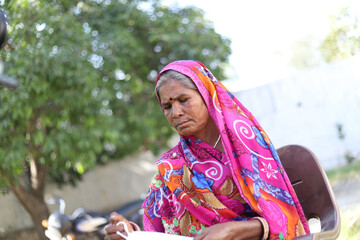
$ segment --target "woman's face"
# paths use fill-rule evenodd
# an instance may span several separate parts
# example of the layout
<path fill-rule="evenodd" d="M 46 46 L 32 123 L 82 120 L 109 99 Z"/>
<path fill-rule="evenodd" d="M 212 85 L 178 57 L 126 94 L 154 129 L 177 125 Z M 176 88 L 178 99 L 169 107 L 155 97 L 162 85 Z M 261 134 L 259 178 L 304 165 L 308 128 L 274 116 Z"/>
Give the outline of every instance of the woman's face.
<path fill-rule="evenodd" d="M 184 85 L 173 79 L 168 79 L 159 89 L 159 96 L 164 113 L 165 116 L 173 128 L 179 133 L 185 136 L 193 136 L 202 139 L 213 126 L 213 122 L 205 103 L 200 93 L 196 90 L 185 87 Z"/>

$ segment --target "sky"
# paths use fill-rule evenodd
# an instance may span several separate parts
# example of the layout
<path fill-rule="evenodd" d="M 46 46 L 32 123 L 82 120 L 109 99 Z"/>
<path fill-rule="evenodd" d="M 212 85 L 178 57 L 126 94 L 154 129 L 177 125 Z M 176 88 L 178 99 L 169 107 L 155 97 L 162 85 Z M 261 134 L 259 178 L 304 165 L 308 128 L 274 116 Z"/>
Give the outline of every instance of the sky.
<path fill-rule="evenodd" d="M 329 14 L 337 15 L 340 8 L 349 6 L 352 9 L 360 9 L 360 0 L 254 0 L 250 1 L 246 0 L 223 0 L 219 1 L 213 0 L 164 0 L 163 2 L 168 5 L 177 4 L 181 6 L 195 6 L 201 9 L 205 12 L 205 18 L 213 22 L 216 32 L 232 40 L 232 54 L 230 57 L 230 62 L 232 69 L 229 75 L 239 89 L 244 89 L 254 87 L 279 79 L 289 76 L 294 70 L 289 67 L 289 60 L 291 56 L 294 42 L 310 37 L 318 41 L 324 38 L 330 30 Z"/>

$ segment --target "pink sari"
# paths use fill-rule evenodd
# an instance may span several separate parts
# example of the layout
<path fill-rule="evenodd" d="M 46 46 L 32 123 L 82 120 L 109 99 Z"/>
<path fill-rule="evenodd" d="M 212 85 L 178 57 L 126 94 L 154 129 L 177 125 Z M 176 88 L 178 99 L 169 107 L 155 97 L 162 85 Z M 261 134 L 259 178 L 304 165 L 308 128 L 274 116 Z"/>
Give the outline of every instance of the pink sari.
<path fill-rule="evenodd" d="M 264 131 L 253 116 L 211 73 L 202 63 L 195 61 L 178 61 L 169 64 L 158 74 L 168 70 L 175 70 L 189 77 L 195 83 L 207 106 L 210 115 L 214 120 L 221 134 L 221 139 L 225 152 L 223 153 L 197 138 L 181 136 L 178 145 L 172 148 L 157 161 L 158 171 L 152 179 L 147 197 L 144 202 L 144 228 L 148 231 L 154 231 L 187 236 L 196 236 L 202 229 L 215 224 L 230 221 L 239 221 L 248 220 L 255 216 L 261 216 L 267 220 L 270 230 L 270 239 L 290 239 L 310 232 L 300 204 L 280 161 L 275 149 Z"/>

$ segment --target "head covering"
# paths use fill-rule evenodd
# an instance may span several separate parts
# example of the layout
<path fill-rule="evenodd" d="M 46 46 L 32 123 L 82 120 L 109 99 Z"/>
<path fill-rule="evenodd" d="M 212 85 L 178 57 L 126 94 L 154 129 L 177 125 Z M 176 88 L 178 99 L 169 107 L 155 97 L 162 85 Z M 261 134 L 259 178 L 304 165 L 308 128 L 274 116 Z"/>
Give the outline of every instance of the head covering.
<path fill-rule="evenodd" d="M 264 131 L 254 117 L 213 75 L 203 64 L 197 61 L 188 60 L 173 62 L 164 67 L 157 78 L 165 71 L 174 70 L 187 76 L 195 83 L 207 106 L 210 115 L 218 127 L 225 153 L 224 154 L 193 136 L 187 137 L 181 135 L 179 144 L 166 153 L 157 161 L 158 171 L 150 185 L 148 194 L 144 204 L 144 226 L 147 230 L 194 236 L 205 227 L 221 222 L 247 220 L 258 215 L 266 219 L 270 228 L 270 239 L 291 239 L 298 235 L 309 233 L 308 225 L 300 204 L 285 172 L 275 149 Z"/>

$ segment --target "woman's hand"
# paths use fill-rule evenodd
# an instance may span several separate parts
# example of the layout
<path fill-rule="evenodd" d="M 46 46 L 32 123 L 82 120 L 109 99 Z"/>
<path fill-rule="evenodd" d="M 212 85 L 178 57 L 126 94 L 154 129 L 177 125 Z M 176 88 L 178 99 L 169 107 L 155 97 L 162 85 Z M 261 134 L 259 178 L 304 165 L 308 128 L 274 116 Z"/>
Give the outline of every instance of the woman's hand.
<path fill-rule="evenodd" d="M 110 224 L 109 224 L 104 228 L 105 236 L 105 240 L 121 240 L 125 239 L 116 233 L 119 232 L 124 235 L 127 236 L 124 225 L 125 224 L 126 224 L 128 231 L 130 232 L 135 231 L 130 223 L 130 222 L 121 215 L 115 212 L 112 212 L 110 216 Z M 120 223 L 123 222 L 124 224 L 122 224 Z"/>
<path fill-rule="evenodd" d="M 238 221 L 216 224 L 210 227 L 206 228 L 198 235 L 193 240 L 233 240 L 256 239 L 261 239 L 263 232 L 263 228 L 261 222 L 255 219 L 254 220 L 244 221 Z"/>

